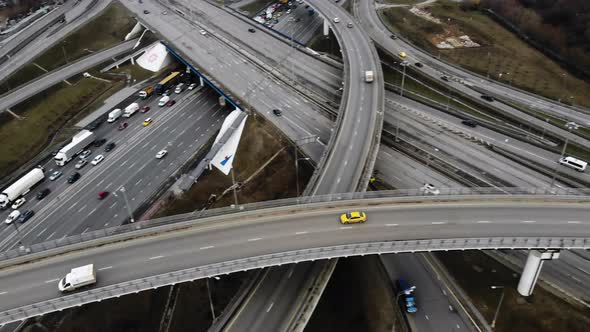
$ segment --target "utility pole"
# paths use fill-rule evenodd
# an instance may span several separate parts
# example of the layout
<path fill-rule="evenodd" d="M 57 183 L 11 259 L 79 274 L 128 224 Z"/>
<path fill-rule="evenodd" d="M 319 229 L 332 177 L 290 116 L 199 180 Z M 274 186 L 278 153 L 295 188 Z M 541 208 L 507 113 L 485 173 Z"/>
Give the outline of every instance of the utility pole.
<path fill-rule="evenodd" d="M 564 125 L 568 130 L 569 133 L 579 128 L 578 124 L 574 122 L 568 122 Z M 559 161 L 555 166 L 550 186 L 552 189 L 556 179 L 557 168 L 559 164 Z M 564 156 L 569 141 L 569 137 L 566 137 L 566 139 L 560 155 L 561 160 Z"/>
<path fill-rule="evenodd" d="M 499 314 L 500 308 L 504 298 L 505 294 L 505 287 L 503 286 L 490 286 L 490 289 L 502 289 L 502 291 L 499 302 L 496 309 L 491 325 L 491 329 L 495 329 L 496 322 Z"/>
<path fill-rule="evenodd" d="M 234 167 L 232 164 L 232 167 L 230 171 L 231 172 L 232 180 L 232 184 L 234 199 L 236 207 L 238 206 L 238 201 L 236 188 L 234 172 Z"/>
<path fill-rule="evenodd" d="M 133 223 L 135 222 L 135 218 L 134 220 L 131 209 L 129 203 L 124 186 L 121 186 L 118 190 L 122 193 L 126 207 L 129 217 L 131 223 Z M 112 194 L 114 194 L 116 198 L 117 197 L 116 192 Z"/>

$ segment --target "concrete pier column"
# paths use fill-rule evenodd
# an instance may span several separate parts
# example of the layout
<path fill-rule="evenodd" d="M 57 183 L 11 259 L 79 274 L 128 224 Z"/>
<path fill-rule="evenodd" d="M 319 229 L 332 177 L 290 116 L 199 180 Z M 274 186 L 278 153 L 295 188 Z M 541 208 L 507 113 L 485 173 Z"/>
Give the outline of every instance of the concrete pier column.
<path fill-rule="evenodd" d="M 200 86 L 203 87 L 205 85 L 204 81 L 202 77 L 199 77 L 200 82 Z"/>
<path fill-rule="evenodd" d="M 327 21 L 328 20 L 324 18 L 323 25 L 323 34 L 324 36 L 328 36 L 329 34 L 329 26 Z"/>
<path fill-rule="evenodd" d="M 559 251 L 552 250 L 546 251 L 531 250 L 528 255 L 527 260 L 522 273 L 517 289 L 520 294 L 524 296 L 530 296 L 532 293 L 537 280 L 539 275 L 541 271 L 542 266 L 545 260 L 555 259 L 559 258 Z"/>

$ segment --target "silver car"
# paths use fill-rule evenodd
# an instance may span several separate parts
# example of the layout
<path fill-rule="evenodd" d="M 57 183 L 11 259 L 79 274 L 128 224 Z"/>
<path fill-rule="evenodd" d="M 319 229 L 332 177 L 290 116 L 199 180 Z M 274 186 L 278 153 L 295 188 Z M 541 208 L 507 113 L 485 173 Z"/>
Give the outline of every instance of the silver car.
<path fill-rule="evenodd" d="M 59 171 L 55 171 L 50 175 L 49 180 L 52 181 L 56 180 L 58 178 L 63 175 L 63 172 Z"/>
<path fill-rule="evenodd" d="M 81 159 L 75 166 L 76 169 L 80 169 L 82 168 L 88 164 L 88 160 L 86 159 Z"/>

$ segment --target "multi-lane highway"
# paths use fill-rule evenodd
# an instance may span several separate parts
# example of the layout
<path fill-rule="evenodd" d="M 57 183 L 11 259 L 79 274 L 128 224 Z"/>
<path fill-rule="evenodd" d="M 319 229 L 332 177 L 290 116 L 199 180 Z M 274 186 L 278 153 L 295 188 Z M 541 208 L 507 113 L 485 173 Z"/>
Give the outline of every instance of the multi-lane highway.
<path fill-rule="evenodd" d="M 586 218 L 590 205 L 577 197 L 558 201 L 559 197 L 512 196 L 472 197 L 472 201 L 465 202 L 463 197 L 454 201 L 452 196 L 435 201 L 426 198 L 380 199 L 325 203 L 312 206 L 293 206 L 214 217 L 214 224 L 205 219 L 188 228 L 184 225 L 175 225 L 176 231 L 169 230 L 161 235 L 143 236 L 125 241 L 102 245 L 93 249 L 66 254 L 13 268 L 7 267 L 1 270 L 0 309 L 4 311 L 30 304 L 62 297 L 56 286 L 57 280 L 72 267 L 92 263 L 98 268 L 98 283 L 92 290 L 79 293 L 64 303 L 74 303 L 69 300 L 95 298 L 101 288 L 127 281 L 140 279 L 138 285 L 128 288 L 130 292 L 153 287 L 162 283 L 171 283 L 205 277 L 216 273 L 226 273 L 249 268 L 344 255 L 357 255 L 367 253 L 363 250 L 355 250 L 350 244 L 400 240 L 443 238 L 497 238 L 493 242 L 481 241 L 449 241 L 442 246 L 440 241 L 421 241 L 418 246 L 408 247 L 404 250 L 430 250 L 469 247 L 477 248 L 528 247 L 546 246 L 544 241 L 538 242 L 535 238 L 549 235 L 554 239 L 549 247 L 572 246 L 581 248 L 590 246 L 590 228 Z M 367 224 L 343 226 L 337 220 L 340 213 L 359 208 L 365 210 L 369 217 Z M 170 272 L 230 261 L 235 262 L 212 267 L 210 271 L 170 278 L 141 279 Z M 285 256 L 273 255 L 264 258 L 235 261 L 239 259 L 275 253 L 282 253 L 308 248 L 319 249 L 299 252 L 301 256 L 290 254 Z M 403 247 L 377 246 L 368 248 L 370 252 L 404 251 Z M 0 315 L 0 323 L 16 319 L 15 312 Z M 340 251 L 327 250 L 329 246 L 340 246 Z M 112 292 L 105 292 L 100 297 L 114 296 Z M 515 237 L 531 237 L 529 241 L 519 240 Z"/>
<path fill-rule="evenodd" d="M 24 224 L 18 224 L 24 243 L 29 244 L 60 238 L 106 227 L 120 225 L 128 216 L 122 193 L 116 193 L 121 186 L 125 188 L 131 210 L 135 209 L 151 196 L 188 160 L 217 132 L 227 111 L 217 104 L 217 99 L 212 91 L 205 89 L 196 93 L 188 91 L 180 95 L 174 94 L 172 98 L 178 100 L 174 107 L 158 107 L 156 96 L 140 104 L 152 107 L 148 112 L 135 114 L 131 119 L 121 118 L 113 124 L 105 123 L 96 132 L 98 138 L 104 138 L 117 145 L 111 152 L 104 152 L 105 145 L 98 148 L 90 146 L 92 153 L 89 160 L 102 153 L 106 159 L 96 166 L 89 164 L 78 170 L 74 169 L 75 159 L 60 169 L 51 159 L 45 167 L 47 179 L 54 170 L 62 171 L 63 175 L 55 181 L 46 180 L 37 188 L 26 195 L 27 201 L 19 210 L 34 210 L 36 215 Z M 11 248 L 20 238 L 12 225 L 5 225 L 0 232 L 2 248 Z M 52 194 L 40 201 L 35 198 L 36 193 L 43 188 L 50 188 Z M 66 183 L 67 176 L 77 171 L 83 176 L 73 184 Z M 162 159 L 155 159 L 156 152 L 166 148 L 168 155 Z M 97 199 L 100 191 L 106 191 L 112 193 L 103 200 Z M 141 123 L 148 117 L 152 117 L 154 123 L 144 127 Z M 128 122 L 128 128 L 121 130 L 116 129 L 123 122 Z M 9 211 L 3 211 L 0 216 L 3 221 Z"/>
<path fill-rule="evenodd" d="M 75 62 L 55 70 L 35 79 L 31 82 L 13 89 L 0 97 L 0 111 L 8 109 L 35 95 L 40 92 L 45 90 L 61 81 L 65 80 L 88 69 L 132 50 L 138 40 L 131 40 L 119 44 L 99 52 L 94 53 Z"/>

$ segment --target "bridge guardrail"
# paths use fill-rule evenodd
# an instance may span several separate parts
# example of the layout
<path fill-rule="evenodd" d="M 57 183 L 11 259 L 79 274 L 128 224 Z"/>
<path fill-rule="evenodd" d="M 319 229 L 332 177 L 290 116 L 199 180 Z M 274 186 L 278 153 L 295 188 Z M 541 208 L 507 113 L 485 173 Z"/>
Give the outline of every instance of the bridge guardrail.
<path fill-rule="evenodd" d="M 435 196 L 427 194 L 422 189 L 411 189 L 331 194 L 307 197 L 290 198 L 225 207 L 159 218 L 92 231 L 63 238 L 30 245 L 23 245 L 17 248 L 0 253 L 0 262 L 20 257 L 71 245 L 141 230 L 199 219 L 223 215 L 271 208 L 293 206 L 305 204 L 346 201 L 351 200 L 382 198 L 426 198 L 430 201 L 446 201 L 450 197 L 463 196 L 494 195 L 501 196 L 524 195 L 584 197 L 590 200 L 590 188 L 508 188 L 491 187 L 487 188 L 439 188 L 440 193 Z M 201 222 L 196 220 L 195 223 Z"/>

